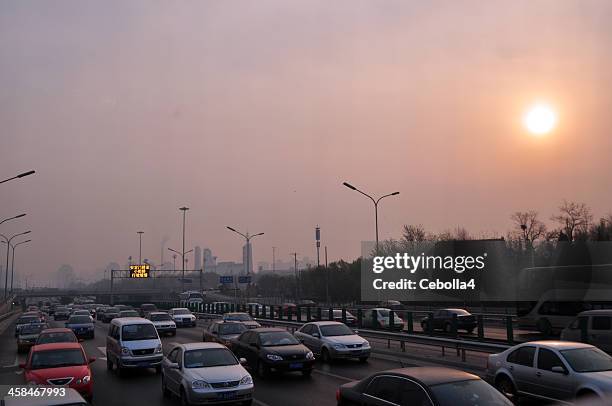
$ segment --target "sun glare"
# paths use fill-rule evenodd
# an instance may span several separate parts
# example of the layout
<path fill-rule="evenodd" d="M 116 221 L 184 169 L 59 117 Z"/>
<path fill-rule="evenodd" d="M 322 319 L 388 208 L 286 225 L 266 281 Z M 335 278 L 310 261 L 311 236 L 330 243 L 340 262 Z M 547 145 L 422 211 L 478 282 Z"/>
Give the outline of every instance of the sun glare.
<path fill-rule="evenodd" d="M 557 116 L 553 108 L 546 104 L 538 104 L 531 106 L 524 117 L 524 124 L 529 132 L 535 135 L 543 135 L 548 133 L 555 128 L 557 121 Z"/>

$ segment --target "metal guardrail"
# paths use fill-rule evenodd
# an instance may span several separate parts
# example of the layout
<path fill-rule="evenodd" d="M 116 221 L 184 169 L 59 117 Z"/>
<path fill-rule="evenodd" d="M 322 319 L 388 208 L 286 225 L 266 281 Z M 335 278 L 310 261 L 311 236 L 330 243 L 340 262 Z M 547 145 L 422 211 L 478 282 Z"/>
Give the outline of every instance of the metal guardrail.
<path fill-rule="evenodd" d="M 466 352 L 491 353 L 495 353 L 503 351 L 510 347 L 509 345 L 451 338 L 434 337 L 423 335 L 394 332 L 366 329 L 357 329 L 359 335 L 365 338 L 386 340 L 389 348 L 391 341 L 398 342 L 403 353 L 406 351 L 405 344 L 407 343 L 432 346 L 441 348 L 442 356 L 445 356 L 445 348 L 454 349 L 463 362 L 466 362 Z M 304 323 L 294 321 L 263 318 L 256 318 L 254 319 L 264 325 L 280 326 L 285 327 L 293 332 L 302 326 Z M 213 313 L 195 312 L 199 318 L 210 318 L 217 319 L 222 317 L 223 314 Z"/>

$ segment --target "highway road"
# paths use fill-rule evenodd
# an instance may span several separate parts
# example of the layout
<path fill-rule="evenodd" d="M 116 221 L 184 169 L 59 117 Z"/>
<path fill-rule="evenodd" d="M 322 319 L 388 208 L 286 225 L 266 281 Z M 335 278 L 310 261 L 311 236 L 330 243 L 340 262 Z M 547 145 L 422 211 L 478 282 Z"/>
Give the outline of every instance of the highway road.
<path fill-rule="evenodd" d="M 315 371 L 308 379 L 299 374 L 287 374 L 274 376 L 264 380 L 254 376 L 255 384 L 255 405 L 264 406 L 320 406 L 335 405 L 335 393 L 338 386 L 351 380 L 360 379 L 377 371 L 407 366 L 432 365 L 442 362 L 461 362 L 451 353 L 442 358 L 436 350 L 415 345 L 407 347 L 407 356 L 415 356 L 420 359 L 407 358 L 386 348 L 386 343 L 373 343 L 374 348 L 383 351 L 374 353 L 367 363 L 361 364 L 356 361 L 337 361 L 330 365 L 317 362 Z M 111 372 L 106 369 L 105 344 L 108 325 L 97 320 L 95 330 L 96 338 L 81 342 L 89 356 L 98 357 L 92 365 L 92 372 L 94 384 L 94 405 L 116 406 L 153 405 L 179 405 L 177 398 L 167 399 L 162 397 L 160 379 L 154 370 L 132 370 L 120 378 L 115 371 Z M 17 365 L 25 360 L 25 355 L 16 353 L 16 344 L 13 334 L 14 326 L 12 323 L 0 336 L 0 383 L 7 385 L 24 385 L 23 374 Z M 162 337 L 165 353 L 169 352 L 171 342 L 187 343 L 202 340 L 202 328 L 209 322 L 200 319 L 196 328 L 178 328 L 176 337 Z M 482 371 L 485 354 L 470 359 L 462 364 L 464 369 L 473 372 Z M 50 321 L 51 327 L 62 327 L 64 322 Z"/>

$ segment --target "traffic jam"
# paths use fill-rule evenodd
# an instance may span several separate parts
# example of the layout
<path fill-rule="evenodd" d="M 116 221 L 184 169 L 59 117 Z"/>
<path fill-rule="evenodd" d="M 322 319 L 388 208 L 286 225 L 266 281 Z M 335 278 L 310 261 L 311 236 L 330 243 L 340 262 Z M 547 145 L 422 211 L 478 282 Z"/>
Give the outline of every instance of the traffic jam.
<path fill-rule="evenodd" d="M 311 376 L 316 363 L 330 364 L 338 360 L 366 364 L 374 352 L 370 342 L 359 334 L 354 316 L 345 310 L 333 309 L 328 318 L 306 322 L 292 332 L 282 327 L 264 327 L 266 320 L 253 318 L 248 312 L 223 310 L 200 327 L 197 320 L 208 316 L 183 307 L 161 310 L 154 304 L 143 304 L 138 308 L 120 304 L 112 306 L 91 304 L 28 306 L 15 323 L 16 350 L 27 355 L 20 367 L 23 371 L 24 384 L 33 387 L 60 387 L 70 391 L 70 404 L 94 402 L 94 378 L 90 366 L 97 359 L 87 355 L 82 343 L 95 337 L 95 322 L 108 326 L 105 351 L 107 370 L 121 377 L 130 369 L 152 369 L 159 375 L 162 397 L 177 399 L 183 405 L 210 404 L 252 404 L 256 391 L 253 376 L 270 381 L 280 374 L 300 374 L 306 379 Z M 587 323 L 588 329 L 611 335 L 612 310 L 596 310 L 579 314 L 561 333 L 562 340 L 536 340 L 512 346 L 502 352 L 488 355 L 485 373 L 481 376 L 454 368 L 431 366 L 410 367 L 379 371 L 363 379 L 346 383 L 337 388 L 334 399 L 338 405 L 446 405 L 461 406 L 522 404 L 523 400 L 544 404 L 570 403 L 609 404 L 612 387 L 612 357 L 603 348 L 569 339 L 581 323 Z M 463 309 L 442 309 L 420 321 L 424 329 L 448 330 L 449 315 L 462 319 L 456 326 L 470 333 L 476 328 L 474 317 Z M 393 331 L 400 331 L 406 322 L 395 313 L 393 322 L 388 321 L 392 310 L 380 307 L 364 312 L 376 320 L 364 318 L 363 324 L 377 322 L 379 328 L 394 326 Z M 160 337 L 177 335 L 177 328 L 202 328 L 201 342 L 163 344 Z M 229 310 L 229 303 L 213 303 L 212 308 Z M 50 327 L 51 320 L 64 323 L 64 327 Z M 250 308 L 261 307 L 259 303 L 250 303 Z"/>

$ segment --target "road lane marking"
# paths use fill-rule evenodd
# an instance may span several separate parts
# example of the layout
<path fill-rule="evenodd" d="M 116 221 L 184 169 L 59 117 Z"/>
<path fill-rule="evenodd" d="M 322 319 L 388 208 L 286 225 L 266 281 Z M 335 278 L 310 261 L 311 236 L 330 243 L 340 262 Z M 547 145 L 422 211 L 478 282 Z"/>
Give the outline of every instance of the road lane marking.
<path fill-rule="evenodd" d="M 342 380 L 349 381 L 349 382 L 354 380 L 354 379 L 346 377 L 332 373 L 320 370 L 315 368 L 314 370 L 313 368 L 313 372 L 331 377 L 333 377 Z"/>

